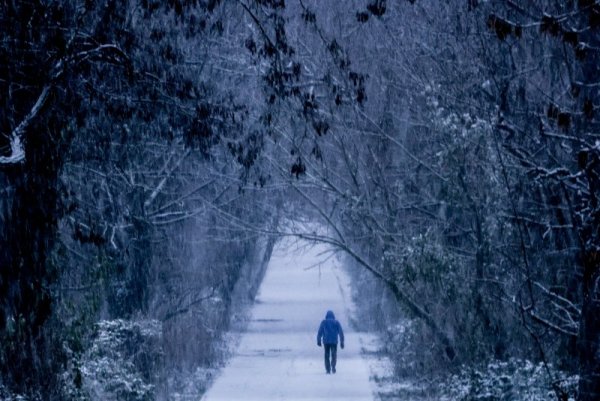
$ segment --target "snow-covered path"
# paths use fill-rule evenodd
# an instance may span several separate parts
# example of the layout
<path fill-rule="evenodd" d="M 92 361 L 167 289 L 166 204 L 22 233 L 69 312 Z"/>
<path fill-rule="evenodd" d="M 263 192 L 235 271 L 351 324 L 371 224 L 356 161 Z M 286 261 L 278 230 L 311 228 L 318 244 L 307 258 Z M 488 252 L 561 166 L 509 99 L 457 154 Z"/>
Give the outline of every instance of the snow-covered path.
<path fill-rule="evenodd" d="M 373 400 L 372 389 L 369 379 L 369 368 L 360 355 L 361 339 L 358 333 L 354 333 L 349 325 L 348 310 L 351 306 L 349 296 L 348 279 L 340 268 L 336 258 L 328 258 L 323 253 L 327 248 L 323 245 L 302 248 L 280 245 L 274 251 L 252 312 L 251 321 L 246 332 L 242 336 L 239 347 L 229 363 L 202 399 L 204 401 L 258 400 L 305 400 Z M 319 324 L 328 309 L 333 310 L 343 327 L 346 337 L 345 350 L 338 349 L 337 375 L 326 375 L 323 362 L 323 349 L 316 346 L 316 333 Z"/>

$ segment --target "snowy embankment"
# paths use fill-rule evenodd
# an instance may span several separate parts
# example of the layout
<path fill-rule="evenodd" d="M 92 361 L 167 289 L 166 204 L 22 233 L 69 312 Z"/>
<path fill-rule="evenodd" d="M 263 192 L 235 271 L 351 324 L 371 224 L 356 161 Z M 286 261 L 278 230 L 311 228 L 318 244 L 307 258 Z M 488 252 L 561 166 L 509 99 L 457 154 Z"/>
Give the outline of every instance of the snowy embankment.
<path fill-rule="evenodd" d="M 274 252 L 251 314 L 251 320 L 235 354 L 205 395 L 202 401 L 262 400 L 373 400 L 373 389 L 369 379 L 369 369 L 367 363 L 361 356 L 361 344 L 365 339 L 362 334 L 354 332 L 349 324 L 349 315 L 352 306 L 349 297 L 348 281 L 336 258 L 328 258 L 327 247 L 323 245 L 306 245 L 299 247 L 290 243 L 277 245 Z M 323 349 L 316 346 L 316 334 L 318 326 L 328 309 L 333 310 L 344 328 L 346 336 L 345 350 L 338 350 L 337 375 L 326 375 L 323 362 Z"/>

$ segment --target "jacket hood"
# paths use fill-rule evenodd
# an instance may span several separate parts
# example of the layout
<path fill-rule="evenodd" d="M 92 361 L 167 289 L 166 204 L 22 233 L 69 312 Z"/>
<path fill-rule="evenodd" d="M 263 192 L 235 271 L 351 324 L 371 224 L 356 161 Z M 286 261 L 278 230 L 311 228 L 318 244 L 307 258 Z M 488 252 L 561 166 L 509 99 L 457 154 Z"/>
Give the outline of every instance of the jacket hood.
<path fill-rule="evenodd" d="M 328 312 L 327 310 L 326 317 L 324 318 L 329 319 L 335 319 L 335 315 L 334 315 L 333 311 L 329 310 Z"/>

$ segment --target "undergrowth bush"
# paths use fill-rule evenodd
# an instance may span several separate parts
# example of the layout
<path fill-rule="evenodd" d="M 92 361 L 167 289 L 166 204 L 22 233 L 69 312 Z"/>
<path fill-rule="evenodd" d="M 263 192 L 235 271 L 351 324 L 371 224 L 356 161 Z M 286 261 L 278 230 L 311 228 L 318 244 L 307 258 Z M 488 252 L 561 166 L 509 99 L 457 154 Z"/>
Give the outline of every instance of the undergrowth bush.
<path fill-rule="evenodd" d="M 156 320 L 149 320 L 131 321 L 118 319 L 101 321 L 96 325 L 97 331 L 90 348 L 85 354 L 81 366 L 83 387 L 92 400 L 147 401 L 154 400 L 155 384 L 161 371 L 162 352 L 160 344 L 162 329 L 161 323 Z"/>
<path fill-rule="evenodd" d="M 440 401 L 554 401 L 561 399 L 572 401 L 576 399 L 576 393 L 578 377 L 574 375 L 569 375 L 556 369 L 552 365 L 544 366 L 542 362 L 535 364 L 528 360 L 512 359 L 506 361 L 493 361 L 481 368 L 465 368 L 459 373 L 451 376 L 439 385 Z M 557 392 L 561 397 L 557 399 Z"/>

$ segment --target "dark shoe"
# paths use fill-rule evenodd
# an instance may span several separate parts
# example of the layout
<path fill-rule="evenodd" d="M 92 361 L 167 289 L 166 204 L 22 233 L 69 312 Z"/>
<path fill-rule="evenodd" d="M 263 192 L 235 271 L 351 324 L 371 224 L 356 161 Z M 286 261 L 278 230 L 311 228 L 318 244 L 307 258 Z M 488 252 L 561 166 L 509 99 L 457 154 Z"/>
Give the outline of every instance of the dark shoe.
<path fill-rule="evenodd" d="M 336 369 L 334 368 L 332 368 L 332 373 L 335 374 L 336 373 Z"/>
<path fill-rule="evenodd" d="M 330 371 L 326 371 L 326 374 L 330 374 Z"/>

